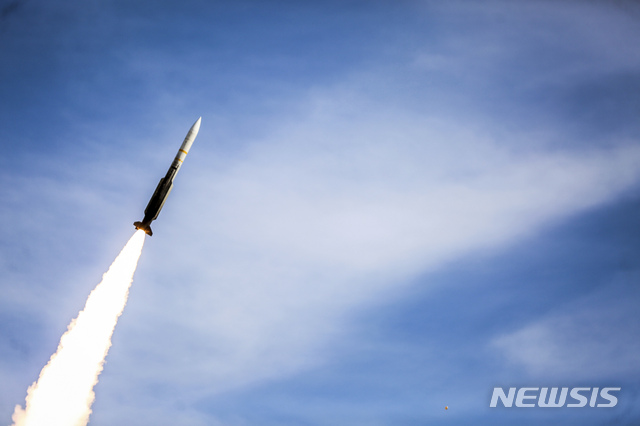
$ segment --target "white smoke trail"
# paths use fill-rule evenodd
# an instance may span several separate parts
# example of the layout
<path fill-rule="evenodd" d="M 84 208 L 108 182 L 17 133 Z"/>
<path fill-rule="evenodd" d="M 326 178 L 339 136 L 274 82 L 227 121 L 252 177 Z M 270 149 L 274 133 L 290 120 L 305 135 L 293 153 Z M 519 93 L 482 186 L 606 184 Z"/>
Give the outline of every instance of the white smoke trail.
<path fill-rule="evenodd" d="M 104 359 L 111 345 L 111 336 L 127 301 L 129 289 L 144 243 L 145 235 L 144 231 L 137 231 L 119 254 L 101 281 L 89 296 L 84 309 L 69 325 L 66 333 L 62 336 L 57 351 L 42 370 L 38 380 L 31 385 L 27 392 L 25 410 L 17 404 L 12 418 L 14 422 L 13 426 L 84 426 L 88 422 L 94 397 L 93 389 L 103 368 Z"/>

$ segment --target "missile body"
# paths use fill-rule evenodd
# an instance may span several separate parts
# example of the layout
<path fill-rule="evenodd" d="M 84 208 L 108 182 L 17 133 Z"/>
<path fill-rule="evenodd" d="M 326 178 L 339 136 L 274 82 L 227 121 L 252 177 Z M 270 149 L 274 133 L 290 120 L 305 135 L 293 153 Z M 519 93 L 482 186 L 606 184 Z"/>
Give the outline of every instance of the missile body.
<path fill-rule="evenodd" d="M 134 222 L 134 226 L 138 229 L 144 230 L 144 232 L 151 236 L 152 232 L 150 225 L 158 216 L 173 186 L 173 181 L 198 133 L 201 121 L 201 116 L 193 125 L 186 136 L 167 173 L 160 181 L 147 205 L 144 211 L 145 215 L 142 221 L 138 221 Z"/>

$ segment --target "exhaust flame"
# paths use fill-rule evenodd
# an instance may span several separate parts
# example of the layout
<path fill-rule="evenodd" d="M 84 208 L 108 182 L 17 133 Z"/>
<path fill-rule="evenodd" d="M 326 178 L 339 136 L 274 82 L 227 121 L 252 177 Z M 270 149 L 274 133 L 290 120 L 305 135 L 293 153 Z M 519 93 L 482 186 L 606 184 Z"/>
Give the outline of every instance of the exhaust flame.
<path fill-rule="evenodd" d="M 69 325 L 66 333 L 62 336 L 57 351 L 42 370 L 38 380 L 31 385 L 27 392 L 25 410 L 18 404 L 12 417 L 13 426 L 84 426 L 88 422 L 94 397 L 93 389 L 103 368 L 104 360 L 111 345 L 111 338 L 118 319 L 124 308 L 146 235 L 143 231 L 137 231 L 119 254 L 101 281 L 89 296 L 84 309 Z"/>

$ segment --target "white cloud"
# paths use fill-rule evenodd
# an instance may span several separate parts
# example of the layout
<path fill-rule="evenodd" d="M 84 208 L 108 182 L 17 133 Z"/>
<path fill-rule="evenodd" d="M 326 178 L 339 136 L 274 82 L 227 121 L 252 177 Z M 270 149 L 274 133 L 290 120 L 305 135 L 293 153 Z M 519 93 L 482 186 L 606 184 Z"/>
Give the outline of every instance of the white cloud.
<path fill-rule="evenodd" d="M 122 343 L 115 342 L 109 368 L 131 369 L 126 386 L 160 380 L 195 392 L 215 393 L 271 378 L 282 377 L 326 360 L 332 339 L 349 336 L 349 314 L 393 293 L 401 292 L 414 277 L 462 254 L 510 243 L 570 215 L 614 199 L 639 181 L 640 147 L 633 145 L 578 151 L 546 151 L 515 147 L 510 142 L 474 132 L 472 125 L 464 129 L 443 120 L 431 120 L 352 98 L 347 107 L 339 93 L 312 102 L 311 113 L 301 121 L 280 123 L 279 130 L 250 146 L 239 159 L 214 158 L 215 152 L 193 149 L 213 165 L 207 170 L 191 168 L 180 176 L 179 190 L 172 192 L 172 206 L 164 210 L 151 243 L 146 246 L 121 332 Z"/>
<path fill-rule="evenodd" d="M 635 275 L 621 276 L 618 281 L 610 284 L 534 321 L 526 326 L 512 332 L 496 337 L 491 343 L 492 347 L 504 356 L 512 366 L 522 368 L 532 377 L 557 380 L 568 379 L 574 380 L 605 379 L 625 377 L 636 377 L 640 372 L 640 361 L 637 356 L 640 350 L 640 322 L 637 316 L 638 295 L 633 287 L 639 278 Z"/>

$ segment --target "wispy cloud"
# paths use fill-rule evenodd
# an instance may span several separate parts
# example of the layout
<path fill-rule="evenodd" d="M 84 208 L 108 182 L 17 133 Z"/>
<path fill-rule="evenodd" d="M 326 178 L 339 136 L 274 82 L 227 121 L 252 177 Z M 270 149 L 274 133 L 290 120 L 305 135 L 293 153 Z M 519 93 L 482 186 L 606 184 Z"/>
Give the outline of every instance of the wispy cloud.
<path fill-rule="evenodd" d="M 470 127 L 460 131 L 453 123 L 436 122 L 357 102 L 350 93 L 348 112 L 339 93 L 330 98 L 313 99 L 308 118 L 282 123 L 280 130 L 251 146 L 240 159 L 209 158 L 215 166 L 185 179 L 172 201 L 189 209 L 170 208 L 162 213 L 164 241 L 146 251 L 139 274 L 152 284 L 140 283 L 144 305 L 130 305 L 131 327 L 120 350 L 126 356 L 152 360 L 129 377 L 145 382 L 160 368 L 167 371 L 166 380 L 215 392 L 288 374 L 324 361 L 331 341 L 348 333 L 348 315 L 391 292 L 401 292 L 414 277 L 460 255 L 513 242 L 580 211 L 614 199 L 639 181 L 640 148 L 632 144 L 611 149 L 589 149 L 579 152 L 517 149 L 488 135 L 477 135 Z M 157 336 L 137 344 L 129 333 Z M 164 349 L 167 338 L 175 343 Z M 172 259 L 167 265 L 158 259 Z M 170 323 L 165 312 L 172 311 Z"/>
<path fill-rule="evenodd" d="M 635 314 L 639 295 L 636 287 L 637 275 L 621 274 L 616 281 L 534 321 L 526 326 L 495 338 L 490 345 L 515 367 L 523 368 L 531 377 L 547 380 L 613 380 L 630 379 L 640 374 L 640 362 L 637 357 L 639 350 L 640 322 Z"/>

